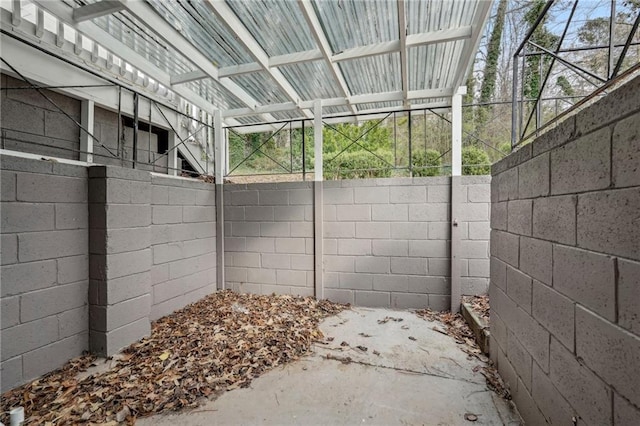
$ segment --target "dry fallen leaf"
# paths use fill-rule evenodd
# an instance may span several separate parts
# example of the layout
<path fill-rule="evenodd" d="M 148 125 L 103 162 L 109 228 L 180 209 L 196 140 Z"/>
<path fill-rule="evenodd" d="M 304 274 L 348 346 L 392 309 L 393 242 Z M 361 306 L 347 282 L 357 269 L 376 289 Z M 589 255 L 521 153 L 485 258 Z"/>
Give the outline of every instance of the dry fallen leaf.
<path fill-rule="evenodd" d="M 165 361 L 167 358 L 168 360 L 169 354 L 170 356 L 169 352 L 165 352 L 163 353 L 158 357 L 161 361 Z"/>

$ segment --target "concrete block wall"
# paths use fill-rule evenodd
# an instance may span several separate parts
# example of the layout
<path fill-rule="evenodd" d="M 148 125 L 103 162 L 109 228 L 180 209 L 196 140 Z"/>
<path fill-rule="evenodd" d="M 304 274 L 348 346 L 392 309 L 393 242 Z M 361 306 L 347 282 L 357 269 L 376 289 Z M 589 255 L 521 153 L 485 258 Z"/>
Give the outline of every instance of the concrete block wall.
<path fill-rule="evenodd" d="M 451 301 L 450 264 L 450 206 L 451 186 L 449 177 L 328 181 L 322 183 L 323 203 L 321 207 L 315 205 L 311 182 L 269 184 L 225 185 L 225 271 L 227 284 L 235 290 L 262 293 L 314 294 L 315 210 L 322 207 L 323 282 L 324 298 L 364 306 L 381 306 L 399 308 L 418 308 L 449 309 Z M 458 219 L 461 230 L 462 294 L 485 294 L 488 288 L 489 260 L 489 218 L 490 178 L 486 176 L 462 177 L 462 214 Z"/>
<path fill-rule="evenodd" d="M 154 320 L 216 291 L 216 224 L 215 185 L 184 178 L 167 177 L 153 174 L 151 178 L 151 224 L 150 228 L 151 270 L 151 307 L 150 318 Z"/>
<path fill-rule="evenodd" d="M 1 208 L 0 279 L 1 375 L 0 380 L 2 392 L 63 365 L 68 359 L 79 355 L 88 348 L 88 297 L 89 275 L 88 245 L 89 241 L 87 168 L 79 166 L 4 156 L 0 158 Z"/>
<path fill-rule="evenodd" d="M 6 149 L 75 160 L 79 160 L 80 136 L 80 131 L 73 121 L 35 90 L 2 90 L 0 94 L 0 106 L 2 119 L 3 141 L 2 149 Z M 81 118 L 81 101 L 49 90 L 42 90 L 44 94 L 52 100 L 67 114 L 79 123 Z M 4 88 L 20 88 L 29 86 L 25 82 L 4 74 L 0 74 L 1 78 L 0 86 Z"/>
<path fill-rule="evenodd" d="M 314 295 L 314 237 L 313 190 L 310 182 L 292 182 L 284 183 L 236 185 L 224 185 L 225 249 L 225 279 L 227 287 L 239 292 L 246 292 L 262 294 L 279 294 Z"/>
<path fill-rule="evenodd" d="M 516 404 L 528 424 L 571 424 L 574 416 L 580 424 L 637 425 L 640 415 L 640 245 L 640 80 L 639 76 L 493 166 L 491 226 L 491 356 L 511 390 Z"/>
<path fill-rule="evenodd" d="M 216 291 L 215 185 L 184 178 L 162 176 L 143 171 L 110 166 L 81 166 L 59 162 L 1 155 L 1 192 L 0 296 L 1 384 L 4 391 L 61 366 L 69 359 L 89 350 L 102 355 L 110 355 L 150 333 L 150 322 Z"/>

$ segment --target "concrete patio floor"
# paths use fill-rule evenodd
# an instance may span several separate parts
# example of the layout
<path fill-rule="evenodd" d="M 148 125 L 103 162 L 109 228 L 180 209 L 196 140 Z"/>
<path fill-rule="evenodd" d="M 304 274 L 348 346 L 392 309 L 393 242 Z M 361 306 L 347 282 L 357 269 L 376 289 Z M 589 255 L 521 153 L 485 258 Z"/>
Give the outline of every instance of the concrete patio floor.
<path fill-rule="evenodd" d="M 410 312 L 379 309 L 354 308 L 323 321 L 321 328 L 326 337 L 335 338 L 328 345 L 316 344 L 312 355 L 269 372 L 254 380 L 249 388 L 230 391 L 195 410 L 178 414 L 158 415 L 138 421 L 139 425 L 249 425 L 253 424 L 282 425 L 298 424 L 305 425 L 401 424 L 406 425 L 520 425 L 519 416 L 510 408 L 508 403 L 487 388 L 484 376 L 472 370 L 483 363 L 475 358 L 469 359 L 452 338 L 433 330 L 433 325 L 443 329 L 442 324 L 427 322 Z M 464 419 L 467 412 L 478 417 L 474 423 Z M 381 323 L 387 317 L 394 318 Z M 345 341 L 349 346 L 340 346 Z"/>

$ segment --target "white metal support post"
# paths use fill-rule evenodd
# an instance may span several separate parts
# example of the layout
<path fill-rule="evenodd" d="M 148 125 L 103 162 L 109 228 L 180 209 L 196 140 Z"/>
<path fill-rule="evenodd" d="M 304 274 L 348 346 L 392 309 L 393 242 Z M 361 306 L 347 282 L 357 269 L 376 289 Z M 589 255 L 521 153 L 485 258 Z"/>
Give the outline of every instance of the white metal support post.
<path fill-rule="evenodd" d="M 322 156 L 323 146 L 323 134 L 322 103 L 319 99 L 314 102 L 314 182 L 313 186 L 314 196 L 314 237 L 315 277 L 315 297 L 318 299 L 324 299 L 323 275 L 323 160 Z"/>
<path fill-rule="evenodd" d="M 176 147 L 175 149 L 177 137 L 174 131 L 169 131 L 168 140 L 168 156 L 167 161 L 168 173 L 169 175 L 178 176 L 178 150 Z"/>
<path fill-rule="evenodd" d="M 461 300 L 461 287 L 459 250 L 460 246 L 459 220 L 462 201 L 461 194 L 462 156 L 461 152 L 462 148 L 462 97 L 466 92 L 466 87 L 459 87 L 452 97 L 452 163 L 451 168 L 452 172 L 451 181 L 451 257 L 451 312 L 459 312 Z"/>
<path fill-rule="evenodd" d="M 80 134 L 80 155 L 79 157 L 80 161 L 85 161 L 89 163 L 93 163 L 94 141 L 93 136 L 95 132 L 94 125 L 94 118 L 95 106 L 93 100 L 83 100 L 81 103 L 81 123 L 83 128 L 87 130 L 87 131 L 81 129 Z"/>
<path fill-rule="evenodd" d="M 215 170 L 216 226 L 216 246 L 217 290 L 223 290 L 226 288 L 225 279 L 224 237 L 224 189 L 223 185 L 225 160 L 224 155 L 226 142 L 225 133 L 222 122 L 222 112 L 219 110 L 215 110 L 213 123 L 214 127 L 214 140 Z"/>

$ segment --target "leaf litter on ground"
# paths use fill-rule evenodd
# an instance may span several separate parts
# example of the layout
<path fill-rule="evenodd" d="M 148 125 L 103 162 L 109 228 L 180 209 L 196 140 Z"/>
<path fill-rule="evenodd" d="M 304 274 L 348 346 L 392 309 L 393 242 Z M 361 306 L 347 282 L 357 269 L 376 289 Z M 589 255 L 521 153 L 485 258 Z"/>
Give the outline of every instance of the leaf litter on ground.
<path fill-rule="evenodd" d="M 460 345 L 460 349 L 471 357 L 475 357 L 487 365 L 480 365 L 474 368 L 474 372 L 478 372 L 485 377 L 488 387 L 503 398 L 509 400 L 511 396 L 503 381 L 489 359 L 483 354 L 475 340 L 475 336 L 463 317 L 459 314 L 448 311 L 433 311 L 429 309 L 415 310 L 416 315 L 430 322 L 439 321 L 445 326 L 445 331 L 437 327 L 432 327 L 433 330 L 451 337 Z M 479 297 L 477 298 L 486 300 L 476 303 L 487 305 L 486 311 L 488 316 L 488 298 Z"/>
<path fill-rule="evenodd" d="M 21 406 L 25 408 L 25 424 L 134 423 L 136 418 L 159 413 L 197 407 L 207 399 L 215 398 L 225 391 L 248 386 L 254 378 L 273 368 L 296 359 L 310 352 L 312 343 L 324 338 L 317 325 L 323 318 L 342 312 L 347 306 L 307 297 L 250 295 L 223 291 L 209 296 L 153 323 L 151 335 L 124 349 L 114 367 L 107 371 L 79 378 L 78 374 L 86 371 L 96 360 L 94 355 L 86 355 L 73 359 L 59 369 L 2 395 L 0 421 L 9 424 L 8 412 L 11 408 Z"/>

